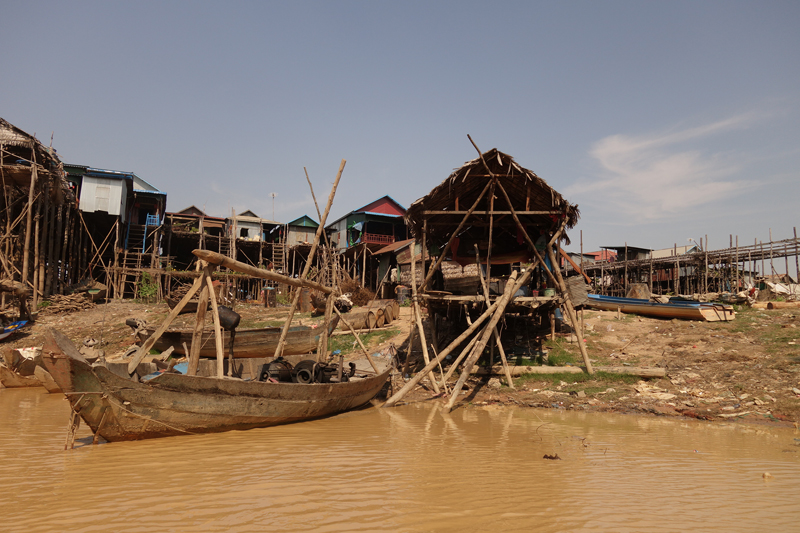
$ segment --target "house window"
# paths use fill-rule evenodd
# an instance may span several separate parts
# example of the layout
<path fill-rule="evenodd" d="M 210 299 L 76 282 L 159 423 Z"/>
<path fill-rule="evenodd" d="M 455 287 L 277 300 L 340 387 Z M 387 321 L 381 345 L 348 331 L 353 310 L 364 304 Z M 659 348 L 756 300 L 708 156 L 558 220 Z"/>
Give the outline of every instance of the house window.
<path fill-rule="evenodd" d="M 248 232 L 249 232 L 248 228 L 241 228 L 239 237 L 244 238 L 248 238 L 249 234 Z"/>

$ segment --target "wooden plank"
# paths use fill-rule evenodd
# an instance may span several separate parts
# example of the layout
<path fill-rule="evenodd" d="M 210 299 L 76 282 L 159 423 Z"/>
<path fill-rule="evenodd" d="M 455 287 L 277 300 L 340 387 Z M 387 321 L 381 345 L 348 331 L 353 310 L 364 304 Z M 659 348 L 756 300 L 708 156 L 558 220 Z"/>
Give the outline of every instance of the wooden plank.
<path fill-rule="evenodd" d="M 236 261 L 228 257 L 218 253 L 207 250 L 195 249 L 192 253 L 197 257 L 211 264 L 228 268 L 235 271 L 255 277 L 269 280 L 297 287 L 304 287 L 320 291 L 327 295 L 334 291 L 330 288 L 310 280 L 303 280 L 282 275 L 275 272 L 262 269 Z"/>
<path fill-rule="evenodd" d="M 584 367 L 570 366 L 516 366 L 510 366 L 509 370 L 512 376 L 520 376 L 532 374 L 542 374 L 540 375 L 567 373 L 574 374 L 581 374 L 585 372 Z M 595 372 L 602 372 L 620 375 L 629 375 L 643 377 L 658 378 L 667 376 L 665 368 L 645 367 L 623 367 L 595 367 Z M 495 366 L 490 369 L 486 367 L 478 367 L 473 369 L 471 373 L 479 376 L 486 375 L 491 375 L 504 376 L 504 369 L 499 366 Z"/>

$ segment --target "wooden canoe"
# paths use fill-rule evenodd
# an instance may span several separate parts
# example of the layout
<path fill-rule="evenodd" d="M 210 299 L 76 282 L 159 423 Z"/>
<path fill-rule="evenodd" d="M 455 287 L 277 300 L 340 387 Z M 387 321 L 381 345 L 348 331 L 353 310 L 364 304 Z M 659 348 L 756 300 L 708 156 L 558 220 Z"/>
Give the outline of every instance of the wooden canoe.
<path fill-rule="evenodd" d="M 256 428 L 308 420 L 332 415 L 356 408 L 369 402 L 385 384 L 391 372 L 391 359 L 373 356 L 380 372 L 367 371 L 367 361 L 358 362 L 356 375 L 347 382 L 319 384 L 278 383 L 170 374 L 162 374 L 142 384 L 119 376 L 102 366 L 91 366 L 63 334 L 51 329 L 46 332 L 43 353 L 43 363 L 64 392 L 72 407 L 90 427 L 93 433 L 111 442 L 201 433 L 209 433 Z"/>
<path fill-rule="evenodd" d="M 233 349 L 235 358 L 245 358 L 268 357 L 274 355 L 281 333 L 281 327 L 260 328 L 236 330 Z M 288 332 L 283 355 L 296 355 L 310 353 L 317 348 L 322 328 L 312 328 L 308 326 L 292 326 Z M 193 334 L 192 329 L 166 330 L 156 342 L 153 348 L 162 352 L 172 346 L 176 354 L 186 355 L 183 346 L 184 342 L 190 348 Z M 216 357 L 216 347 L 213 331 L 204 331 L 202 337 L 200 357 Z M 138 334 L 138 340 L 141 345 L 155 332 L 155 328 L 148 328 Z M 230 348 L 230 333 L 223 330 L 223 345 L 227 355 Z M 333 332 L 338 324 L 339 317 L 334 315 L 329 325 L 329 333 Z"/>
<path fill-rule="evenodd" d="M 728 305 L 702 302 L 674 301 L 667 303 L 655 303 L 648 300 L 640 299 L 605 296 L 590 294 L 586 305 L 593 308 L 612 311 L 618 310 L 625 313 L 669 319 L 675 318 L 680 319 L 704 321 L 729 321 L 735 318 L 734 309 Z"/>

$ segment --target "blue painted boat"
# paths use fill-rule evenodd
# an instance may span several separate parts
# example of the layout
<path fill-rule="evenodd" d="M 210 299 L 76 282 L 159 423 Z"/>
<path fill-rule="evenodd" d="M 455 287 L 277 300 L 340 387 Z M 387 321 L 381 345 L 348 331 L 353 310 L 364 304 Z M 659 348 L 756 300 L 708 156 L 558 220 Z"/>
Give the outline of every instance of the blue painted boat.
<path fill-rule="evenodd" d="M 18 321 L 12 323 L 8 326 L 2 329 L 4 330 L 0 334 L 0 341 L 8 337 L 19 329 L 27 324 L 27 321 Z"/>
<path fill-rule="evenodd" d="M 729 321 L 735 318 L 733 306 L 715 303 L 686 301 L 671 301 L 667 303 L 658 303 L 643 299 L 628 298 L 588 294 L 589 300 L 586 305 L 592 308 L 613 311 L 619 311 L 625 313 L 669 319 L 675 318 L 688 320 L 711 321 Z"/>

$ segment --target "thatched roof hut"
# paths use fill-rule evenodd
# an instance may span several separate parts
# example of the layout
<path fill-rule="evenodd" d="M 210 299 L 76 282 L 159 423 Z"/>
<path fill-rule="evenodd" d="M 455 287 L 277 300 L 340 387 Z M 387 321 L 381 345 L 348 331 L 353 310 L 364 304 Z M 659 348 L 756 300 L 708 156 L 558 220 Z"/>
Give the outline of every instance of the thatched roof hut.
<path fill-rule="evenodd" d="M 419 240 L 425 232 L 428 247 L 442 247 L 457 229 L 469 210 L 483 194 L 474 211 L 459 232 L 459 255 L 468 253 L 473 244 L 478 244 L 482 252 L 486 251 L 490 230 L 489 217 L 492 213 L 492 256 L 499 260 L 502 254 L 525 251 L 527 245 L 520 235 L 506 200 L 506 193 L 522 225 L 533 240 L 544 234 L 552 235 L 564 221 L 566 230 L 575 226 L 579 217 L 579 210 L 532 171 L 518 165 L 512 157 L 494 148 L 484 153 L 485 166 L 480 157 L 467 162 L 424 197 L 417 200 L 407 210 L 406 221 L 413 235 Z M 493 197 L 486 191 L 494 175 L 497 180 Z M 569 242 L 564 233 L 561 238 Z"/>

